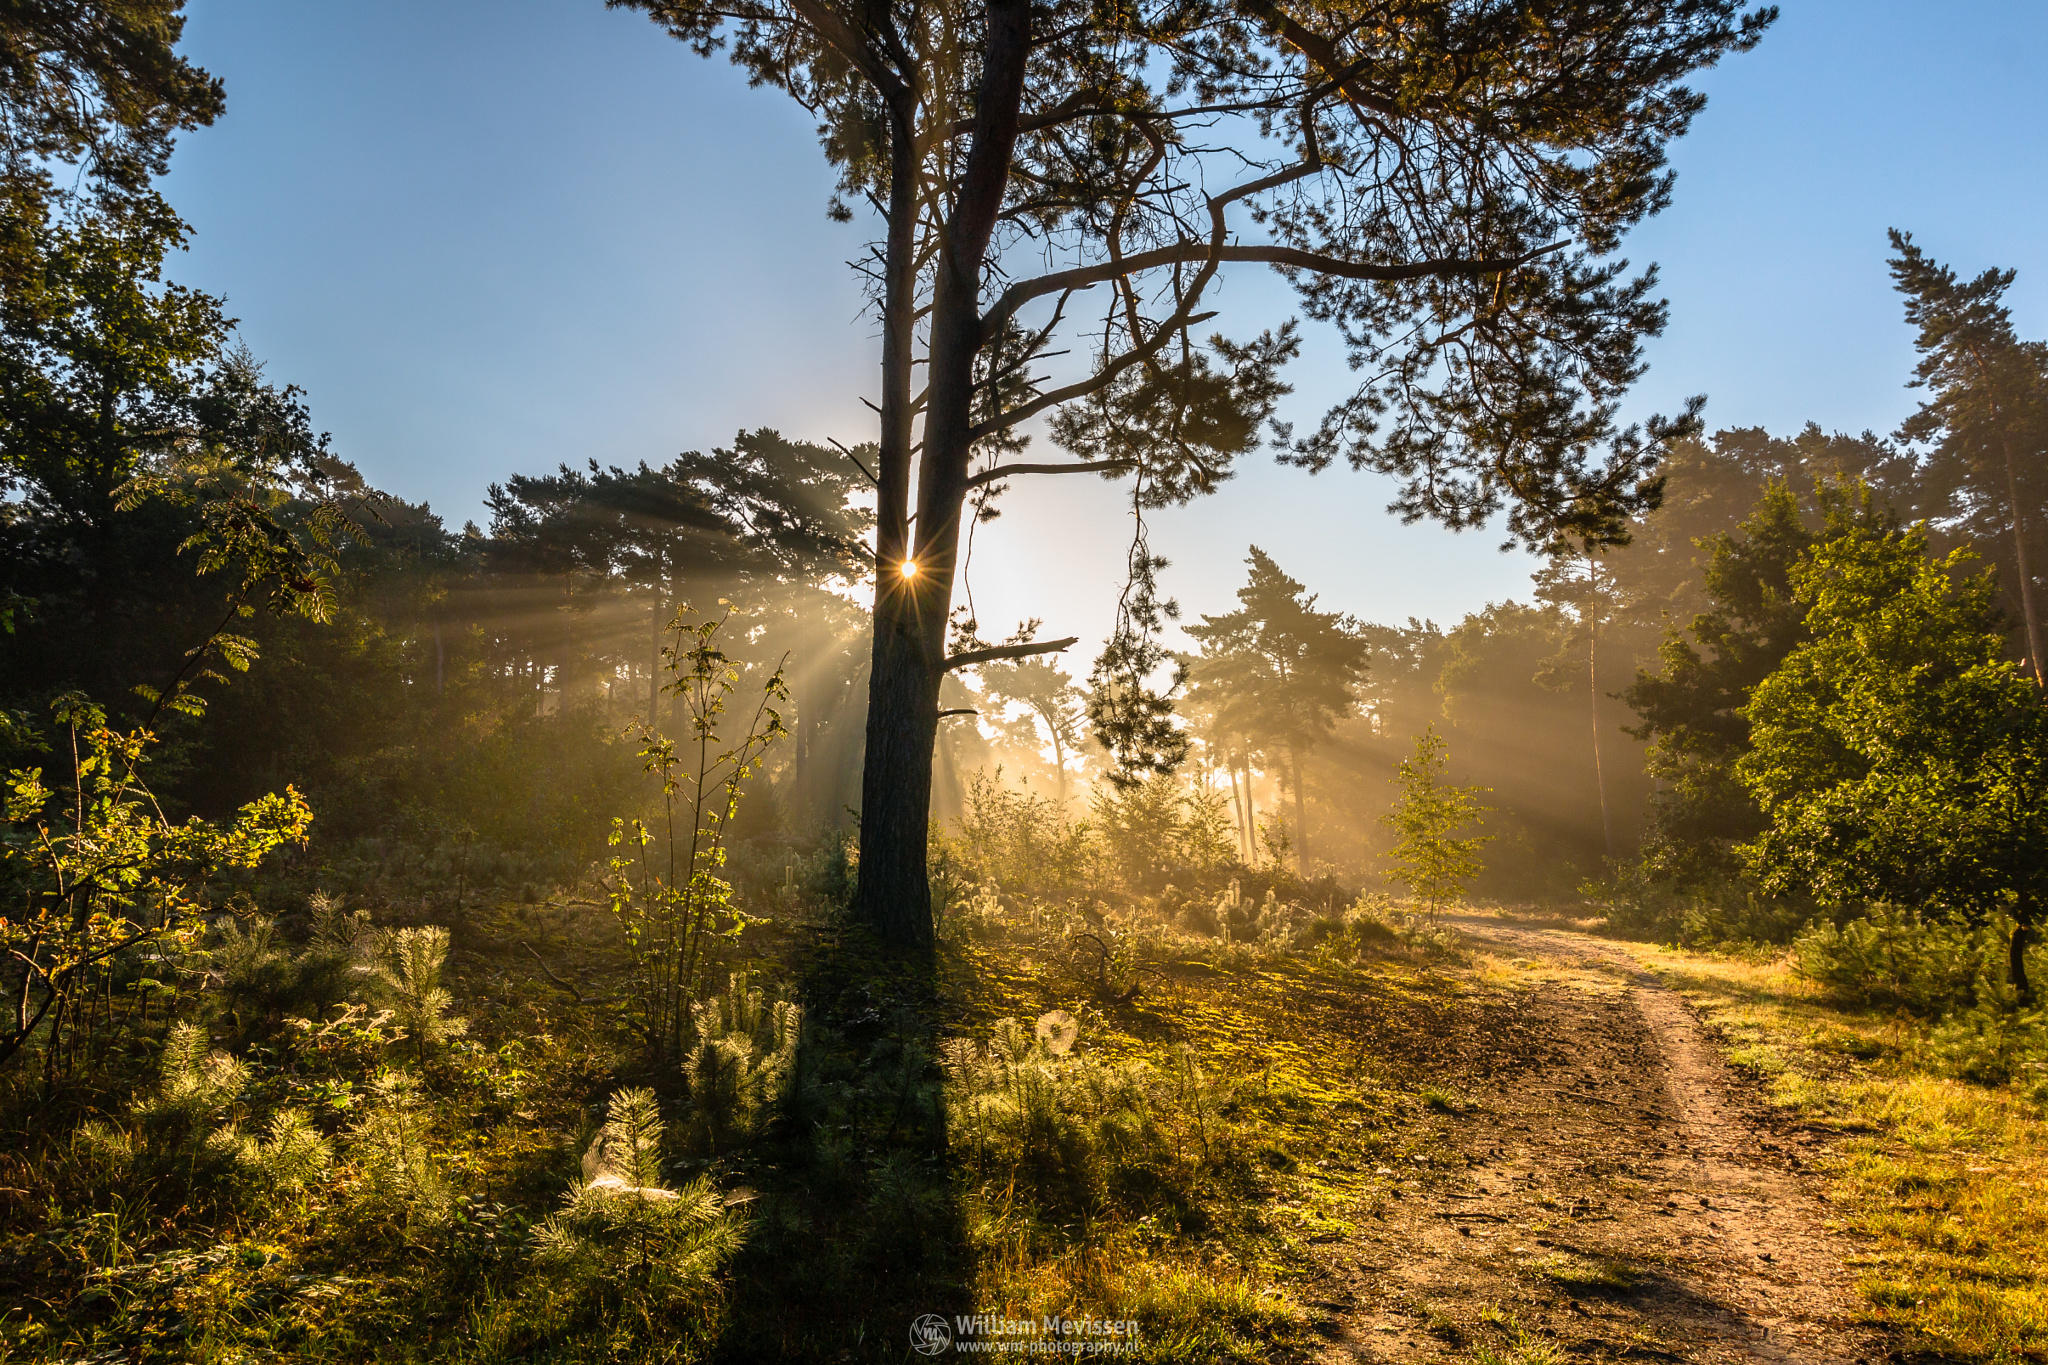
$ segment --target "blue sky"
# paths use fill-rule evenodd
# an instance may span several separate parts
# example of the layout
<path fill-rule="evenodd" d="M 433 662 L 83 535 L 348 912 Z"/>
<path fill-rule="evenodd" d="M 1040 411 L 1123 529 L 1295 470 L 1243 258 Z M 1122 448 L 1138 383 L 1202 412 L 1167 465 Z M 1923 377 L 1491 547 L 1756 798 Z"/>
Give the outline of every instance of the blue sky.
<path fill-rule="evenodd" d="M 868 439 L 876 346 L 848 261 L 864 237 L 823 215 L 832 180 L 800 110 L 596 0 L 358 0 L 330 6 L 260 0 L 191 0 L 187 51 L 227 83 L 227 116 L 183 143 L 167 190 L 197 234 L 174 278 L 222 294 L 273 378 L 307 388 L 316 421 L 374 482 L 463 521 L 493 479 L 566 461 L 655 462 L 765 424 L 804 438 Z M 1675 153 L 1677 203 L 1628 242 L 1631 259 L 1658 262 L 1673 316 L 1636 403 L 1647 414 L 1704 391 L 1711 424 L 1889 430 L 1910 410 L 1913 352 L 1883 268 L 1885 227 L 1899 225 L 1957 268 L 2019 267 L 2012 303 L 2023 334 L 2048 335 L 2048 86 L 2034 66 L 2048 45 L 2048 6 L 2033 0 L 1792 0 L 1761 48 L 1704 76 L 1710 105 Z M 1283 470 L 1258 457 L 1215 498 L 1156 518 L 1153 546 L 1174 561 L 1165 583 L 1189 611 L 1223 611 L 1254 541 L 1332 605 L 1380 621 L 1423 615 L 1443 621 L 1525 590 L 1531 560 L 1497 552 L 1497 536 L 1401 526 L 1383 511 L 1388 489 L 1373 478 Z M 1039 480 L 978 534 L 971 581 L 985 629 L 1004 634 L 1019 616 L 1044 616 L 1049 633 L 1102 634 L 1113 610 L 1128 530 L 1113 490 L 1094 480 Z M 1329 338 L 1310 332 L 1293 409 L 1304 422 L 1342 388 L 1342 357 Z M 1247 317 L 1270 317 L 1279 297 L 1263 279 L 1233 286 Z"/>

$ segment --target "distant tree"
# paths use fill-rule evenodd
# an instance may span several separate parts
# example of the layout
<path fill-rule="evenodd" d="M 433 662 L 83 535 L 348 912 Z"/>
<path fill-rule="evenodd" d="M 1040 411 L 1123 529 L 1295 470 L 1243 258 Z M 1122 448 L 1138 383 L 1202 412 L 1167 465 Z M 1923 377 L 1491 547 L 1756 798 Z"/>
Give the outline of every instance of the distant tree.
<path fill-rule="evenodd" d="M 1905 233 L 1893 229 L 1889 237 L 1896 255 L 1889 264 L 1921 357 L 1912 382 L 1931 396 L 1899 429 L 1904 439 L 1933 442 L 1927 477 L 1936 495 L 1948 502 L 1947 516 L 1987 549 L 1998 544 L 2007 551 L 2028 666 L 2038 684 L 2048 685 L 2048 665 L 2037 579 L 2043 559 L 2042 524 L 2048 516 L 2048 343 L 2019 341 L 2002 298 L 2015 279 L 2015 271 L 1990 269 L 1965 283 L 1952 269 L 1933 262 Z"/>
<path fill-rule="evenodd" d="M 612 0 L 640 10 L 705 56 L 725 45 L 756 82 L 781 88 L 814 117 L 841 184 L 831 212 L 850 219 L 850 200 L 873 208 L 882 241 L 861 258 L 880 316 L 877 578 L 857 908 L 888 940 L 931 944 L 926 846 L 940 679 L 962 665 L 947 637 L 966 502 L 1028 473 L 1131 474 L 1137 513 L 1213 489 L 1259 441 L 1284 390 L 1279 371 L 1300 345 L 1293 327 L 1237 339 L 1200 336 L 1225 266 L 1271 266 L 1297 284 L 1309 315 L 1338 327 L 1366 379 L 1311 432 L 1275 432 L 1287 459 L 1317 469 L 1339 460 L 1395 476 L 1398 514 L 1474 527 L 1505 511 L 1509 535 L 1529 543 L 1618 536 L 1628 513 L 1654 500 L 1657 451 L 1689 421 L 1616 431 L 1616 403 L 1639 374 L 1642 341 L 1665 321 L 1651 275 L 1631 276 L 1614 254 L 1624 232 L 1671 198 L 1663 151 L 1703 104 L 1684 79 L 1760 38 L 1776 11 L 1727 0 L 1651 0 L 1630 4 L 1391 1 L 1338 12 L 1268 0 L 1178 0 L 1105 9 L 1073 0 L 904 0 L 888 6 L 833 0 Z M 1145 717 L 1149 686 L 1122 630 L 1104 657 L 1123 681 L 1093 693 Z M 1041 416 L 1073 460 L 1042 464 L 1017 461 L 1026 424 Z M 1089 317 L 1067 314 L 1096 285 L 1107 286 Z"/>
<path fill-rule="evenodd" d="M 1474 832 L 1486 808 L 1478 801 L 1486 788 L 1454 785 L 1447 780 L 1448 745 L 1432 726 L 1417 737 L 1413 755 L 1401 763 L 1398 772 L 1400 795 L 1385 820 L 1398 837 L 1388 857 L 1394 868 L 1389 875 L 1434 915 L 1441 907 L 1463 895 L 1481 870 L 1480 850 L 1490 837 Z"/>
<path fill-rule="evenodd" d="M 1660 648 L 1658 668 L 1641 670 L 1623 696 L 1640 719 L 1631 732 L 1648 744 L 1646 767 L 1658 786 L 1651 800 L 1643 857 L 1649 872 L 1662 879 L 1698 884 L 1737 871 L 1736 846 L 1761 831 L 1767 819 L 1734 767 L 1752 745 L 1748 706 L 1753 690 L 1810 636 L 1806 610 L 1793 589 L 1794 569 L 1815 545 L 1860 527 L 1881 532 L 1896 524 L 1866 489 L 1822 484 L 1804 505 L 1785 483 L 1773 483 L 1737 529 L 1702 540 L 1709 558 L 1702 578 L 1709 605 L 1683 628 L 1673 627 Z"/>
<path fill-rule="evenodd" d="M 1536 577 L 1536 594 L 1539 599 L 1570 610 L 1583 651 L 1584 673 L 1588 690 L 1589 739 L 1595 791 L 1599 813 L 1603 853 L 1610 859 L 1616 855 L 1614 820 L 1610 805 L 1603 740 L 1604 734 L 1600 648 L 1602 630 L 1616 611 L 1614 578 L 1596 551 L 1555 558 Z M 1565 668 L 1562 649 L 1551 675 L 1576 673 L 1576 667 Z"/>
<path fill-rule="evenodd" d="M 1237 591 L 1238 609 L 1184 628 L 1202 649 L 1187 661 L 1191 686 L 1213 697 L 1211 705 L 1229 718 L 1227 723 L 1259 750 L 1285 760 L 1293 793 L 1295 850 L 1299 869 L 1306 875 L 1309 864 L 1307 813 L 1303 773 L 1304 756 L 1357 706 L 1357 688 L 1365 672 L 1370 649 L 1348 616 L 1315 610 L 1316 596 L 1283 572 L 1263 550 L 1250 547 L 1248 582 Z"/>
<path fill-rule="evenodd" d="M 1080 749 L 1084 716 L 1083 693 L 1066 671 L 1042 657 L 994 661 L 981 667 L 983 690 L 992 698 L 1024 706 L 1053 749 L 1058 807 L 1064 813 L 1068 805 L 1068 759 Z"/>
<path fill-rule="evenodd" d="M 1489 865 L 1495 879 L 1563 887 L 1577 882 L 1602 854 L 1599 803 L 1586 741 L 1585 663 L 1572 614 L 1551 603 L 1496 602 L 1468 615 L 1445 634 L 1433 684 L 1438 703 L 1433 715 L 1453 751 L 1452 769 L 1463 781 L 1481 783 L 1493 792 L 1491 826 L 1500 839 Z"/>
<path fill-rule="evenodd" d="M 1979 921 L 2002 909 L 2012 916 L 2009 977 L 2022 1006 L 2035 1002 L 2025 963 L 2048 898 L 2048 712 L 2034 683 L 2006 657 L 1992 574 L 1967 575 L 1967 552 L 1932 557 L 1923 528 L 1890 531 L 1855 525 L 1812 548 L 1792 571 L 1792 587 L 1809 635 L 1756 689 L 1743 713 L 1750 727 L 1750 747 L 1734 768 L 1769 820 L 1743 851 L 1765 888 L 1839 906 L 1879 899 L 1933 909 Z"/>
<path fill-rule="evenodd" d="M 638 660 L 648 684 L 643 712 L 650 723 L 659 723 L 662 637 L 683 584 L 745 594 L 751 609 L 785 601 L 793 589 L 815 594 L 835 577 L 851 581 L 865 571 L 868 556 L 860 540 L 873 522 L 861 503 L 856 460 L 819 446 L 789 440 L 766 428 L 738 434 L 731 449 L 685 453 L 664 466 L 561 468 L 549 475 L 517 475 L 489 489 L 492 524 L 488 552 L 499 572 L 554 583 L 573 613 L 578 583 L 624 589 L 647 608 Z M 559 644 L 545 651 L 566 662 L 575 650 Z"/>
<path fill-rule="evenodd" d="M 1676 442 L 1663 466 L 1663 496 L 1657 507 L 1634 518 L 1628 544 L 1601 551 L 1610 605 L 1603 654 L 1629 672 L 1652 659 L 1672 620 L 1684 624 L 1709 607 L 1704 578 L 1716 539 L 1736 530 L 1775 482 L 1787 485 L 1803 498 L 1818 484 L 1863 483 L 1877 504 L 1906 519 L 1938 515 L 1921 485 L 1918 463 L 1907 448 L 1871 433 L 1829 433 L 1810 422 L 1795 434 L 1780 437 L 1760 428 L 1732 428 Z"/>
<path fill-rule="evenodd" d="M 1226 685 L 1226 681 L 1214 672 L 1198 672 L 1189 664 L 1189 680 L 1182 695 L 1175 700 L 1175 712 L 1184 724 L 1186 736 L 1200 741 L 1199 754 L 1205 773 L 1221 768 L 1229 784 L 1239 855 L 1247 864 L 1255 861 L 1259 845 L 1256 804 L 1252 786 L 1255 746 L 1251 738 L 1243 696 Z"/>

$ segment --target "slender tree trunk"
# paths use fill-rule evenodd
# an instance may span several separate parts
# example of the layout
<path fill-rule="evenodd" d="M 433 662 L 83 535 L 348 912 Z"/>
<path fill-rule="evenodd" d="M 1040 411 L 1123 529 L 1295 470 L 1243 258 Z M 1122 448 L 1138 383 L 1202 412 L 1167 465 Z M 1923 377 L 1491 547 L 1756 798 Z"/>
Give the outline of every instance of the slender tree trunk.
<path fill-rule="evenodd" d="M 2025 524 L 2010 436 L 2001 439 L 2010 511 L 2010 524 L 2013 540 L 2020 599 L 2029 655 L 2028 664 L 2038 686 L 2048 686 L 2048 655 L 2044 655 L 2041 628 L 2025 535 Z"/>
<path fill-rule="evenodd" d="M 1247 753 L 1240 758 L 1245 784 L 1244 795 L 1246 830 L 1251 852 L 1250 864 L 1256 867 L 1258 852 L 1258 832 L 1249 755 Z"/>
<path fill-rule="evenodd" d="M 909 505 L 913 435 L 911 394 L 917 278 L 914 233 L 917 218 L 916 161 L 909 110 L 894 106 L 891 113 L 891 184 L 884 268 L 882 384 L 878 482 L 876 587 L 861 792 L 856 913 L 887 942 L 919 948 L 930 943 L 929 882 L 925 858 L 939 678 L 924 628 L 918 581 L 904 578 L 902 567 L 910 560 Z"/>
<path fill-rule="evenodd" d="M 1292 775 L 1295 813 L 1297 825 L 1295 843 L 1298 874 L 1306 879 L 1308 872 L 1308 843 L 1306 833 L 1305 795 L 1303 787 L 1303 772 L 1301 756 L 1297 746 L 1289 745 L 1289 756 Z"/>
<path fill-rule="evenodd" d="M 657 557 L 651 592 L 650 617 L 650 645 L 647 714 L 647 725 L 651 730 L 658 727 L 663 635 L 663 581 L 661 560 Z"/>
<path fill-rule="evenodd" d="M 1226 769 L 1230 781 L 1234 824 L 1241 859 L 1250 863 L 1251 837 L 1239 785 L 1236 759 L 1234 755 L 1226 758 Z"/>
<path fill-rule="evenodd" d="M 2036 940 L 2037 929 L 2033 919 L 2033 907 L 2029 901 L 2023 900 L 2016 907 L 2015 925 L 2009 941 L 2009 978 L 2013 987 L 2017 1004 L 2024 1009 L 2034 1008 L 2036 997 L 2027 969 L 2026 956 Z"/>
<path fill-rule="evenodd" d="M 1600 695 L 1597 667 L 1597 639 L 1599 623 L 1595 561 L 1588 558 L 1588 595 L 1586 613 L 1588 640 L 1588 670 L 1593 765 L 1603 834 L 1603 846 L 1606 857 L 1613 859 L 1615 851 L 1610 810 L 1604 778 L 1604 768 L 1601 744 Z"/>
<path fill-rule="evenodd" d="M 815 804 L 810 784 L 812 732 L 816 724 L 811 717 L 811 706 L 802 699 L 795 699 L 796 709 L 793 740 L 791 799 L 792 813 L 803 826 L 810 823 Z M 805 696 L 812 695 L 807 687 Z"/>
<path fill-rule="evenodd" d="M 971 144 L 960 173 L 936 268 L 930 312 L 922 451 L 918 466 L 915 553 L 905 555 L 910 441 L 909 350 L 913 337 L 916 272 L 911 237 L 915 222 L 915 154 L 907 111 L 892 125 L 891 222 L 885 257 L 883 448 L 879 481 L 877 604 L 863 787 L 857 913 L 894 946 L 927 951 L 934 941 L 926 853 L 939 690 L 972 446 L 974 363 L 983 338 L 979 299 L 983 265 L 1007 187 L 1030 44 L 1030 0 L 991 0 Z"/>
<path fill-rule="evenodd" d="M 2041 629 L 2024 531 L 2025 521 L 2019 490 L 2011 437 L 2003 404 L 1994 396 L 1991 401 L 1994 419 L 2000 427 L 1999 444 L 2007 486 L 2010 528 L 2012 532 L 2021 611 L 2027 642 L 2029 669 L 2034 675 L 2038 687 L 2048 687 L 2048 656 L 2044 656 Z M 1995 387 L 1995 375 L 1988 358 L 1973 345 L 1969 353 L 1983 384 L 1990 390 Z"/>
<path fill-rule="evenodd" d="M 1059 812 L 1063 820 L 1066 816 L 1068 799 L 1067 774 L 1064 764 L 1064 750 L 1057 726 L 1049 723 L 1049 731 L 1055 752 L 1056 776 L 1056 788 Z"/>

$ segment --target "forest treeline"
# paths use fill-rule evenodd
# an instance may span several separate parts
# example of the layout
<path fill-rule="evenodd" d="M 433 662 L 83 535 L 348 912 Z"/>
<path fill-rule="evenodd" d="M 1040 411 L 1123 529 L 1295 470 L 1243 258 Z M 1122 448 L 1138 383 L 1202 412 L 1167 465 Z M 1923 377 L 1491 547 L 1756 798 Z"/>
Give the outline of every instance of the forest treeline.
<path fill-rule="evenodd" d="M 858 586 L 871 572 L 868 451 L 788 440 L 769 427 L 738 433 L 729 446 L 628 469 L 573 461 L 489 487 L 486 524 L 450 527 L 433 510 L 372 488 L 316 435 L 303 394 L 269 384 L 211 301 L 152 280 L 175 237 L 61 227 L 78 279 L 44 295 L 35 350 L 10 331 L 4 586 L 8 636 L 0 670 L 7 767 L 47 760 L 62 736 L 51 703 L 82 695 L 132 723 L 159 709 L 157 691 L 179 680 L 206 704 L 159 716 L 158 792 L 177 809 L 218 814 L 290 782 L 320 813 L 311 860 L 464 854 L 543 882 L 586 863 L 638 766 L 627 723 L 662 720 L 663 630 L 678 605 L 734 605 L 737 658 L 787 670 L 790 742 L 770 758 L 745 837 L 804 845 L 856 818 L 868 656 Z M 1187 744 L 1179 779 L 1226 812 L 1235 857 L 1363 883 L 1381 875 L 1396 768 L 1432 724 L 1446 737 L 1457 780 L 1485 788 L 1492 845 L 1480 889 L 1502 899 L 1573 897 L 1591 879 L 1722 891 L 1741 882 L 1734 847 L 1763 827 L 1732 766 L 1744 749 L 1742 705 L 1803 634 L 1792 570 L 1829 528 L 1926 526 L 1930 556 L 1965 549 L 1995 575 L 1998 621 L 2012 659 L 2029 658 L 2016 547 L 2039 565 L 2045 503 L 2038 345 L 2011 343 L 2038 366 L 2000 427 L 1971 426 L 1997 400 L 1967 375 L 1940 380 L 1925 410 L 1895 436 L 1727 429 L 1673 448 L 1659 506 L 1632 519 L 1626 545 L 1545 562 L 1529 600 L 1495 603 L 1452 624 L 1366 622 L 1318 607 L 1320 594 L 1255 545 L 1235 604 L 1189 617 L 1174 712 Z M 1095 737 L 1086 682 L 1043 657 L 993 662 L 949 679 L 936 790 L 941 823 L 961 817 L 971 774 L 994 767 L 1080 817 L 1113 762 Z M 329 562 L 317 619 L 265 589 L 250 597 L 245 566 L 199 573 L 225 490 L 289 542 Z M 228 681 L 194 672 L 225 620 L 260 664 Z M 1904 243 L 1898 267 L 1910 303 L 1962 287 Z M 105 440 L 52 457 L 47 432 L 91 431 L 111 394 Z M 144 367 L 111 359 L 154 347 L 177 354 Z"/>

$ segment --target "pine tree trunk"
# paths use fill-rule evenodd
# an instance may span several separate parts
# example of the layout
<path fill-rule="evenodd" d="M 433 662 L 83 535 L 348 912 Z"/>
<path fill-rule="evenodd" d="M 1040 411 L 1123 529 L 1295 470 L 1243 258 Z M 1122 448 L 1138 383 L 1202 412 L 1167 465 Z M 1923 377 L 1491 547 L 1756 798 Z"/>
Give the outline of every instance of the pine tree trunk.
<path fill-rule="evenodd" d="M 2013 538 L 2019 593 L 2029 656 L 2028 665 L 2039 686 L 2048 685 L 2048 656 L 2044 656 L 2041 627 L 2025 536 L 2025 522 L 2010 439 L 2006 437 L 2001 442 L 2009 499 L 2011 533 Z"/>
<path fill-rule="evenodd" d="M 1308 873 L 1308 846 L 1306 831 L 1305 794 L 1303 788 L 1303 773 L 1302 762 L 1298 747 L 1289 746 L 1289 755 L 1293 782 L 1295 811 L 1297 826 L 1295 842 L 1298 874 L 1306 880 Z"/>
<path fill-rule="evenodd" d="M 1244 794 L 1246 826 L 1251 853 L 1250 864 L 1256 866 L 1258 851 L 1258 835 L 1252 783 L 1252 771 L 1249 764 L 1249 757 L 1247 753 L 1242 759 L 1241 764 L 1245 782 Z"/>
<path fill-rule="evenodd" d="M 1048 726 L 1055 752 L 1056 776 L 1056 788 L 1059 814 L 1063 820 L 1067 813 L 1068 792 L 1067 783 L 1067 772 L 1064 765 L 1064 750 L 1057 725 L 1049 722 Z"/>
<path fill-rule="evenodd" d="M 888 943 L 927 950 L 933 939 L 926 848 L 929 825 L 941 663 L 917 610 L 921 594 L 900 590 L 878 592 L 862 786 L 857 905 L 858 915 Z"/>
<path fill-rule="evenodd" d="M 1600 695 L 1597 668 L 1597 646 L 1598 618 L 1593 563 L 1589 558 L 1589 592 L 1587 609 L 1589 689 L 1593 765 L 1603 834 L 1603 847 L 1606 857 L 1612 860 L 1615 851 L 1608 795 L 1604 779 L 1599 699 Z"/>
<path fill-rule="evenodd" d="M 651 730 L 658 726 L 661 668 L 661 651 L 663 635 L 663 602 L 661 562 L 657 559 L 651 594 L 650 613 L 650 644 L 647 719 L 646 723 Z"/>
<path fill-rule="evenodd" d="M 1251 839 L 1238 780 L 1238 768 L 1235 756 L 1226 758 L 1226 769 L 1230 780 L 1234 825 L 1237 836 L 1240 858 L 1246 862 L 1250 862 Z"/>
<path fill-rule="evenodd" d="M 926 852 L 944 649 L 973 441 L 974 362 L 981 345 L 980 291 L 983 268 L 1009 179 L 1030 45 L 1028 0 L 990 0 L 971 142 L 959 175 L 934 275 L 928 334 L 923 440 L 918 458 L 916 544 L 911 548 L 907 513 L 911 447 L 911 353 L 916 317 L 916 153 L 908 109 L 892 107 L 890 225 L 885 257 L 883 386 L 877 528 L 877 590 L 861 817 L 859 882 L 855 910 L 889 945 L 928 952 L 934 942 Z"/>

